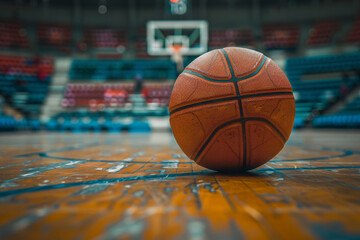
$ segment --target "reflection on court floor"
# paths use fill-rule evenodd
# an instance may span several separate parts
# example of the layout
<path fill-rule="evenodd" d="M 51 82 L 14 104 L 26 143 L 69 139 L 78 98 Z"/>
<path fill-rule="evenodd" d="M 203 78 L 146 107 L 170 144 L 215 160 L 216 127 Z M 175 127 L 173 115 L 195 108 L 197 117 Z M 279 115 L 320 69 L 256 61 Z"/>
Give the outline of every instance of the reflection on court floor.
<path fill-rule="evenodd" d="M 23 134 L 0 136 L 0 238 L 57 238 L 60 233 L 66 238 L 86 238 L 109 239 L 123 237 L 165 239 L 221 239 L 250 237 L 278 239 L 283 238 L 299 239 L 318 238 L 345 238 L 354 239 L 360 236 L 359 227 L 360 218 L 359 193 L 360 186 L 359 171 L 360 165 L 358 132 L 295 132 L 281 153 L 274 159 L 263 166 L 250 172 L 241 174 L 222 174 L 202 168 L 185 156 L 177 146 L 171 135 L 167 133 L 155 133 L 147 135 L 127 134 Z"/>

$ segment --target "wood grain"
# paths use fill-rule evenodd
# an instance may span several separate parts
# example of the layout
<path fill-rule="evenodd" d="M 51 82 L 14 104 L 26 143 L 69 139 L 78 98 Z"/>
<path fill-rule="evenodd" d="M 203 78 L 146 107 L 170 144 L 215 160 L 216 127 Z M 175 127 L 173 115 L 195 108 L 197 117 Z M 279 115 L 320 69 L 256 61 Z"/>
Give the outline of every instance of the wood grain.
<path fill-rule="evenodd" d="M 360 179 L 359 132 L 313 131 L 295 132 L 281 153 L 265 165 L 245 174 L 220 174 L 198 166 L 181 152 L 169 133 L 153 133 L 148 135 L 108 134 L 71 134 L 67 133 L 15 134 L 0 136 L 0 239 L 116 239 L 120 238 L 143 239 L 302 239 L 322 238 L 327 239 L 360 239 Z"/>

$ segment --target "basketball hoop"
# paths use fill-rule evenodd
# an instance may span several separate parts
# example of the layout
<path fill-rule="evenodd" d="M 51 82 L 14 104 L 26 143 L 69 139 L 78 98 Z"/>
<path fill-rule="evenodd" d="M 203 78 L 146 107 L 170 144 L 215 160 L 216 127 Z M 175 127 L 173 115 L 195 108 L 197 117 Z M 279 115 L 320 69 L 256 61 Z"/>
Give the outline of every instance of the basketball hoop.
<path fill-rule="evenodd" d="M 183 49 L 183 45 L 179 44 L 172 44 L 170 47 L 170 48 L 172 52 L 171 57 L 172 61 L 176 63 L 178 73 L 182 72 L 183 68 L 183 56 L 181 50 Z"/>
<path fill-rule="evenodd" d="M 179 46 L 175 46 L 175 48 L 182 46 L 181 55 L 185 55 L 198 56 L 207 51 L 208 39 L 208 25 L 207 21 L 203 20 L 199 21 L 180 21 L 165 20 L 161 21 L 147 21 L 147 50 L 149 55 L 156 56 L 167 56 L 172 55 L 172 46 L 181 44 Z"/>
<path fill-rule="evenodd" d="M 182 44 L 174 44 L 171 46 L 174 52 L 180 52 L 183 46 Z"/>

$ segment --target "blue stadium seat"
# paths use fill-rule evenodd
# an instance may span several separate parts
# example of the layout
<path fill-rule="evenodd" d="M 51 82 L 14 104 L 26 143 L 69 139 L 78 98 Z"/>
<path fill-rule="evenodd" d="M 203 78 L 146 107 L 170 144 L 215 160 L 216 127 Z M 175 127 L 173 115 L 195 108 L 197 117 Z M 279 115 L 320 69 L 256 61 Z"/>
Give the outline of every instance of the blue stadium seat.
<path fill-rule="evenodd" d="M 333 115 L 328 115 L 316 117 L 313 121 L 313 126 L 319 128 L 360 128 L 360 95 L 350 102 L 342 109 L 337 113 Z"/>
<path fill-rule="evenodd" d="M 134 79 L 139 73 L 143 79 L 175 79 L 177 76 L 176 66 L 172 61 L 168 60 L 74 60 L 71 65 L 69 74 L 69 78 L 75 80 L 99 80 L 101 81 L 109 79 Z"/>
<path fill-rule="evenodd" d="M 144 120 L 135 120 L 128 126 L 129 128 L 129 132 L 134 133 L 146 133 L 151 131 L 151 128 L 149 122 Z"/>
<path fill-rule="evenodd" d="M 339 72 L 358 69 L 360 65 L 360 53 L 349 53 L 351 54 L 332 55 L 328 55 L 312 57 L 304 57 L 288 59 L 285 67 L 287 75 L 292 85 L 294 92 L 296 103 L 296 115 L 297 119 L 295 122 L 294 127 L 299 127 L 303 126 L 301 119 L 309 119 L 314 112 L 317 113 L 322 111 L 340 98 L 341 96 L 340 88 L 344 84 L 341 78 L 317 80 L 313 80 L 301 81 L 303 74 L 325 73 L 330 72 Z M 358 81 L 358 77 L 350 77 L 346 83 L 348 88 L 350 88 Z"/>

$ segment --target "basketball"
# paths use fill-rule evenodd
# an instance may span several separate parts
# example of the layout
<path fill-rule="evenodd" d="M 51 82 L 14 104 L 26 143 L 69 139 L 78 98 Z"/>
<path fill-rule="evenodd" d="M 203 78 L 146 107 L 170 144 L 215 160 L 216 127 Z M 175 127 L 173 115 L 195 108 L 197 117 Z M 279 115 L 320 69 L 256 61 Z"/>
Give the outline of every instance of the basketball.
<path fill-rule="evenodd" d="M 174 136 L 179 146 L 187 156 L 201 166 L 214 170 L 223 171 L 241 171 L 253 169 L 265 163 L 277 155 L 284 146 L 290 135 L 293 127 L 295 115 L 295 103 L 291 85 L 284 73 L 273 60 L 256 51 L 237 47 L 229 47 L 227 48 L 213 50 L 202 55 L 189 64 L 176 80 L 169 103 L 170 123 Z"/>

